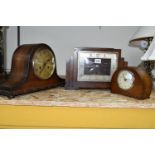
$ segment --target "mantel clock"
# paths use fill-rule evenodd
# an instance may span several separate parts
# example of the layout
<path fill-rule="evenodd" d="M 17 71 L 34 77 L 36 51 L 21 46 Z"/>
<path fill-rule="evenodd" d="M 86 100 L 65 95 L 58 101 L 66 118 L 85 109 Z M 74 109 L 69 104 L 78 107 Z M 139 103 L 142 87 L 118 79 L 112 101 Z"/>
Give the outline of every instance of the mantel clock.
<path fill-rule="evenodd" d="M 121 59 L 121 51 L 120 49 L 106 48 L 92 48 L 87 47 L 83 48 L 75 48 L 74 54 L 73 57 L 71 57 L 67 63 L 66 68 L 66 83 L 65 88 L 68 89 L 90 88 L 110 88 L 112 75 L 116 70 L 117 69 L 127 65 L 127 61 L 126 63 L 122 57 Z"/>
<path fill-rule="evenodd" d="M 139 99 L 145 99 L 149 98 L 150 95 L 152 90 L 152 81 L 149 75 L 146 71 L 139 68 L 133 67 L 125 67 L 121 69 L 118 69 L 114 74 L 112 78 L 112 82 L 111 89 L 112 93 L 122 94 L 123 95 Z"/>
<path fill-rule="evenodd" d="M 62 79 L 57 75 L 56 68 L 56 59 L 53 50 L 47 45 L 42 43 L 40 44 L 27 44 L 19 46 L 15 51 L 13 55 L 11 70 L 11 72 L 9 78 L 5 82 L 0 85 L 0 93 L 1 95 L 5 95 L 11 98 L 17 95 L 19 95 L 23 94 L 37 91 L 54 87 L 59 85 L 63 85 L 64 83 L 64 79 Z"/>

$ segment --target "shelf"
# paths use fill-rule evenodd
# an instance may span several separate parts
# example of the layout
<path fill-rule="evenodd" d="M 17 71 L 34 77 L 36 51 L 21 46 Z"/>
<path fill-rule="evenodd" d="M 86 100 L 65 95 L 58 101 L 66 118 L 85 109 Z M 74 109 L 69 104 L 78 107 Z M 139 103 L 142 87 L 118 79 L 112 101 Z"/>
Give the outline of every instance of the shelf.
<path fill-rule="evenodd" d="M 155 108 L 155 91 L 152 91 L 152 93 L 149 99 L 141 100 L 139 100 L 132 98 L 116 94 L 112 94 L 109 90 L 98 89 L 92 90 L 94 89 L 69 90 L 65 90 L 62 86 L 58 88 L 52 89 L 29 94 L 25 95 L 18 96 L 12 99 L 8 99 L 7 97 L 1 96 L 0 97 L 0 104 L 17 105 L 21 105 L 42 106 L 56 106 L 61 107 L 59 106 L 66 107 L 86 107 L 105 108 Z"/>
<path fill-rule="evenodd" d="M 13 99 L 9 99 L 3 96 L 0 97 L 0 128 L 155 128 L 155 92 L 153 91 L 151 95 L 150 99 L 144 100 L 138 100 L 131 98 L 115 94 L 111 94 L 110 91 L 100 90 L 65 90 L 62 88 L 49 89 L 51 90 L 42 91 L 25 95 L 19 96 Z"/>

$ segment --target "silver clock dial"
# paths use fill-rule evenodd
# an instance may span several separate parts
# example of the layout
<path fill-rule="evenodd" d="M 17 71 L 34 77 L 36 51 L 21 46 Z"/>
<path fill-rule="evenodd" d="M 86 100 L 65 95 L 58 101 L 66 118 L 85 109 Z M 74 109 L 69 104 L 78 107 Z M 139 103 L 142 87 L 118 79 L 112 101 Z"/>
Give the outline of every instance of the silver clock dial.
<path fill-rule="evenodd" d="M 111 79 L 113 74 L 116 70 L 118 66 L 118 56 L 116 53 L 110 52 L 99 52 L 93 51 L 95 52 L 89 51 L 81 52 L 83 51 L 79 52 L 78 53 L 78 70 L 77 81 L 81 81 L 98 82 L 111 82 Z"/>
<path fill-rule="evenodd" d="M 135 78 L 133 73 L 127 70 L 122 70 L 124 71 L 120 71 L 120 73 L 118 75 L 117 82 L 119 87 L 124 90 L 127 90 L 132 88 L 134 84 Z"/>

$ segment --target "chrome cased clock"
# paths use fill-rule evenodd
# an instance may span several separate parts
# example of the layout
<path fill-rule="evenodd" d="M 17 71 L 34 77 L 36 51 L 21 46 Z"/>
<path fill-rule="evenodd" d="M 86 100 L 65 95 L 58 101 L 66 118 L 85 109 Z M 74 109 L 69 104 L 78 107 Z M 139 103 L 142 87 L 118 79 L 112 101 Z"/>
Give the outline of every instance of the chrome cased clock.
<path fill-rule="evenodd" d="M 120 49 L 106 48 L 92 48 L 86 47 L 84 48 L 75 48 L 73 57 L 71 57 L 67 63 L 66 70 L 66 83 L 65 88 L 68 89 L 88 88 L 110 88 L 112 75 L 116 70 L 122 66 L 126 66 L 127 64 L 121 56 L 121 51 Z"/>

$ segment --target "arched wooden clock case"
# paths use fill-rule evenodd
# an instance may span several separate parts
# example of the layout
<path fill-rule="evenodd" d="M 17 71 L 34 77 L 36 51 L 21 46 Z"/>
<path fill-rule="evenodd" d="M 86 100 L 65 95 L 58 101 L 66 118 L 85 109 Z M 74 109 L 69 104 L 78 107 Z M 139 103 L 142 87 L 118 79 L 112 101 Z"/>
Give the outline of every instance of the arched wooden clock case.
<path fill-rule="evenodd" d="M 64 79 L 62 79 L 57 75 L 56 70 L 56 62 L 54 53 L 50 47 L 48 45 L 44 44 L 26 44 L 18 47 L 15 51 L 13 55 L 12 62 L 11 70 L 9 78 L 5 82 L 0 85 L 0 94 L 3 95 L 7 96 L 11 98 L 15 96 L 23 94 L 37 91 L 50 88 L 55 87 L 59 85 L 64 85 Z M 34 57 L 37 51 L 41 51 L 42 49 L 42 56 L 40 57 L 44 57 L 44 53 L 48 53 L 46 57 L 51 56 L 51 61 L 49 57 L 44 63 L 43 61 L 42 68 L 38 66 L 38 68 L 34 66 Z M 44 69 L 46 68 L 52 72 L 43 73 L 45 74 L 43 75 L 39 75 L 39 71 L 36 70 L 40 68 L 40 72 L 43 72 L 43 68 Z M 44 52 L 44 51 L 46 51 L 48 52 Z"/>
<path fill-rule="evenodd" d="M 152 90 L 152 82 L 151 78 L 147 72 L 139 68 L 133 67 L 123 67 L 125 68 L 118 69 L 114 74 L 112 78 L 111 91 L 113 93 L 121 94 L 127 96 L 139 99 L 145 99 L 149 98 Z"/>

